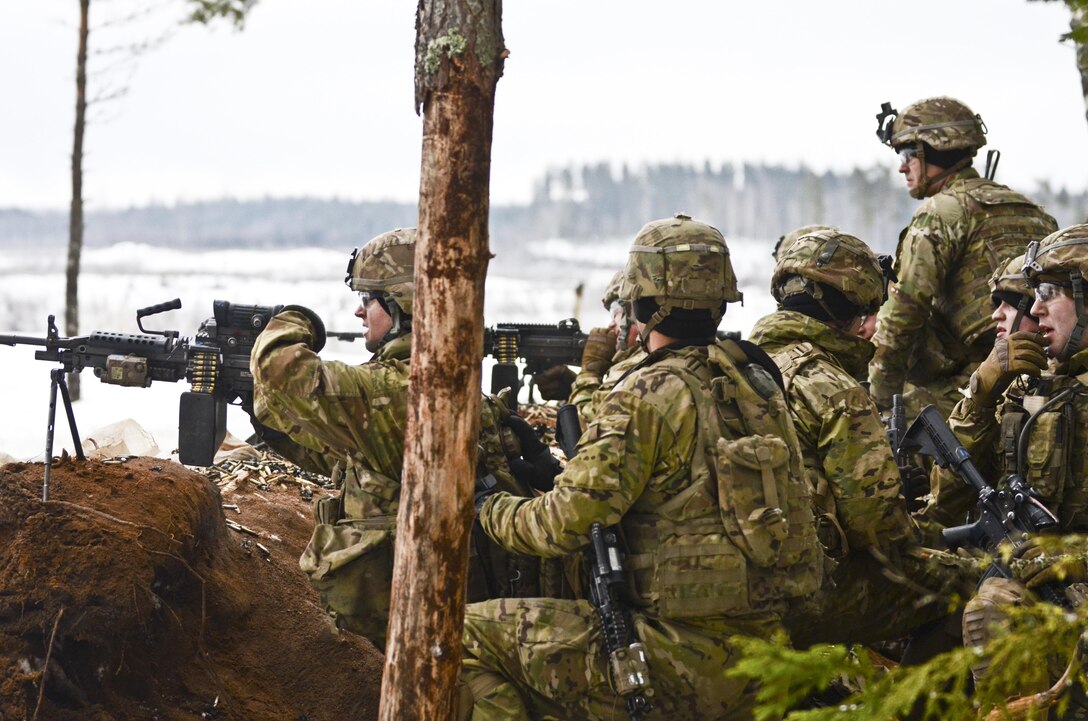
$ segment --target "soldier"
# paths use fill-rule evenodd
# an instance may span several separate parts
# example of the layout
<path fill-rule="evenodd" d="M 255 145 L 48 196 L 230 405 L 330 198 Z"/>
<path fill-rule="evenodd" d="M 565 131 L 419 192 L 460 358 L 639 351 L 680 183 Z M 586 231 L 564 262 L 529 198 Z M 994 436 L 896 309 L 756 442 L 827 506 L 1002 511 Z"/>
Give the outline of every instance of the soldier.
<path fill-rule="evenodd" d="M 682 215 L 646 224 L 633 243 L 619 297 L 631 303 L 648 357 L 614 386 L 583 435 L 578 451 L 549 493 L 529 501 L 498 493 L 481 504 L 478 517 L 487 534 L 506 549 L 548 557 L 567 554 L 586 546 L 592 524 L 616 525 L 626 542 L 631 595 L 638 609 L 632 625 L 647 652 L 654 718 L 749 718 L 755 690 L 745 680 L 724 676 L 737 655 L 729 640 L 738 634 L 768 637 L 781 627 L 781 619 L 789 604 L 814 599 L 821 584 L 822 562 L 795 434 L 779 387 L 762 363 L 770 361 L 751 344 L 713 339 L 726 303 L 740 299 L 724 239 L 716 229 Z M 518 718 L 612 719 L 621 714 L 602 643 L 602 622 L 590 602 L 536 599 L 470 604 L 465 619 L 462 716 L 477 721 Z"/>
<path fill-rule="evenodd" d="M 899 154 L 900 168 L 911 196 L 922 201 L 900 238 L 895 269 L 899 279 L 878 316 L 877 351 L 870 365 L 871 392 L 879 407 L 888 408 L 894 393 L 903 393 L 910 417 L 926 405 L 935 403 L 946 417 L 971 373 L 992 349 L 996 333 L 987 311 L 986 281 L 1002 260 L 1021 252 L 1030 240 L 1038 240 L 1057 229 L 1054 219 L 1023 195 L 979 175 L 972 165 L 976 151 L 986 143 L 984 123 L 966 105 L 952 98 L 938 97 L 918 101 L 899 114 L 886 105 L 878 117 L 878 137 Z"/>
<path fill-rule="evenodd" d="M 315 504 L 316 528 L 300 562 L 337 626 L 369 637 L 380 649 L 384 645 L 391 585 L 393 540 L 397 514 L 407 418 L 408 380 L 411 342 L 415 229 L 397 229 L 378 236 L 352 254 L 345 283 L 361 297 L 356 315 L 366 326 L 366 346 L 375 356 L 361 366 L 323 360 L 317 355 L 325 342 L 322 320 L 309 309 L 290 305 L 272 319 L 255 343 L 251 356 L 255 414 L 275 447 L 287 456 L 320 468 L 342 458 L 343 479 L 339 496 L 320 499 Z M 501 488 L 524 495 L 532 492 L 511 475 L 508 458 L 535 470 L 547 468 L 552 456 L 523 421 L 515 417 L 495 398 L 486 398 L 481 405 L 481 478 L 494 477 Z M 477 533 L 470 565 L 469 600 L 480 600 L 501 595 L 539 595 L 539 561 L 502 553 Z M 519 458 L 513 433 L 525 445 Z"/>
<path fill-rule="evenodd" d="M 1038 333 L 1021 330 L 1002 339 L 971 379 L 969 394 L 957 406 L 949 423 L 986 478 L 994 479 L 1016 472 L 1039 494 L 1039 500 L 1058 517 L 1055 533 L 1088 533 L 1088 466 L 1088 395 L 1083 392 L 1088 379 L 1088 345 L 1084 279 L 1088 271 L 1088 225 L 1073 225 L 1029 245 L 1023 266 L 1024 276 L 1036 293 L 1030 313 L 1038 318 Z M 1058 555 L 1047 557 L 1029 543 L 1025 557 L 1011 562 L 1014 579 L 987 578 L 964 614 L 964 642 L 981 647 L 990 636 L 993 624 L 1003 619 L 1002 605 L 1028 603 L 1035 595 L 1027 591 L 1057 580 L 1067 583 L 1086 581 L 1084 563 Z M 989 661 L 984 659 L 975 669 L 976 676 L 984 675 Z"/>
<path fill-rule="evenodd" d="M 811 485 L 821 544 L 838 565 L 833 576 L 834 586 L 822 612 L 792 615 L 786 620 L 794 643 L 805 647 L 814 643 L 869 643 L 900 638 L 922 625 L 948 616 L 953 593 L 965 602 L 977 577 L 970 565 L 957 557 L 915 547 L 913 531 L 900 492 L 901 476 L 875 405 L 860 383 L 873 352 L 871 320 L 885 299 L 889 259 L 880 259 L 859 239 L 829 227 L 810 226 L 792 234 L 792 242 L 781 249 L 771 283 L 780 310 L 757 321 L 750 338 L 768 352 L 783 374 L 787 401 L 804 454 L 805 469 Z M 957 633 L 943 644 L 949 647 L 959 642 Z M 906 658 L 914 662 L 922 652 L 917 648 Z M 889 576 L 908 579 L 903 584 L 890 581 Z"/>
<path fill-rule="evenodd" d="M 583 426 L 594 419 L 596 406 L 624 374 L 640 362 L 645 357 L 645 353 L 638 341 L 638 329 L 628 303 L 619 299 L 619 291 L 624 274 L 622 270 L 617 272 L 610 282 L 602 299 L 603 306 L 611 313 L 612 323 L 606 328 L 595 328 L 590 331 L 583 354 L 581 369 L 574 381 L 571 395 L 568 402 L 578 409 Z"/>

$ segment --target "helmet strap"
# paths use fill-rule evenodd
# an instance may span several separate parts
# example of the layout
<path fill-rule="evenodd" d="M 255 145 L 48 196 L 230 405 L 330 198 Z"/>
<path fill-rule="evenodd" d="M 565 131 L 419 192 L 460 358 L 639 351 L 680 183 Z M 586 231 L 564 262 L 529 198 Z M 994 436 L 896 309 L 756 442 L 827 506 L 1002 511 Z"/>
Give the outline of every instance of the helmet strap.
<path fill-rule="evenodd" d="M 1065 347 L 1059 355 L 1059 360 L 1065 361 L 1072 357 L 1079 349 L 1083 335 L 1088 324 L 1088 318 L 1085 314 L 1084 303 L 1084 282 L 1079 270 L 1073 270 L 1070 274 L 1072 285 L 1073 297 L 1075 305 L 1075 310 L 1078 320 L 1076 325 L 1072 331 Z"/>
<path fill-rule="evenodd" d="M 1028 296 L 1022 296 L 1016 307 L 1017 312 L 1011 325 L 1011 332 L 1015 332 L 1019 331 L 1020 325 L 1023 318 L 1027 313 L 1031 305 L 1032 301 Z"/>
<path fill-rule="evenodd" d="M 672 305 L 666 304 L 660 306 L 658 309 L 644 325 L 640 332 L 639 337 L 640 344 L 644 350 L 649 350 L 648 345 L 649 334 L 654 329 L 671 313 Z"/>
<path fill-rule="evenodd" d="M 381 306 L 390 316 L 392 323 L 389 331 L 379 340 L 375 342 L 367 341 L 365 345 L 368 351 L 374 353 L 390 342 L 412 331 L 411 323 L 412 317 L 404 313 L 398 303 L 392 298 L 387 295 L 382 299 Z"/>
<path fill-rule="evenodd" d="M 928 174 L 928 165 L 925 157 L 924 144 L 920 141 L 916 144 L 917 156 L 920 162 L 920 178 L 917 187 L 909 192 L 912 198 L 921 200 L 928 196 L 930 188 L 935 184 L 939 183 L 950 176 L 969 166 L 973 162 L 973 157 L 962 158 L 951 166 L 931 178 Z"/>

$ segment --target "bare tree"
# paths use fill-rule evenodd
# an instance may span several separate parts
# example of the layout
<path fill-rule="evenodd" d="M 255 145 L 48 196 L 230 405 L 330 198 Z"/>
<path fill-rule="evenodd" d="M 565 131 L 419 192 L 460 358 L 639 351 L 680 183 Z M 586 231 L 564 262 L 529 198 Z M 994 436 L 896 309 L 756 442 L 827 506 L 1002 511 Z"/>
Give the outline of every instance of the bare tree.
<path fill-rule="evenodd" d="M 76 106 L 71 163 L 71 181 L 72 191 L 69 224 L 69 243 L 66 267 L 65 320 L 65 335 L 72 336 L 78 335 L 78 280 L 83 242 L 83 193 L 82 189 L 83 171 L 83 148 L 87 103 L 86 91 L 87 77 L 87 46 L 89 31 L 89 12 L 90 0 L 80 0 L 80 20 L 76 80 Z M 71 400 L 78 400 L 80 396 L 79 372 L 69 373 L 67 379 Z"/>
<path fill-rule="evenodd" d="M 506 54 L 501 27 L 501 0 L 420 0 L 417 12 L 416 67 L 416 102 L 424 117 L 413 340 L 406 445 L 396 548 L 390 624 L 379 719 L 428 719 L 440 721 L 454 717 L 459 672 L 469 536 L 479 428 L 484 285 L 489 258 L 488 228 L 490 159 L 495 91 Z"/>

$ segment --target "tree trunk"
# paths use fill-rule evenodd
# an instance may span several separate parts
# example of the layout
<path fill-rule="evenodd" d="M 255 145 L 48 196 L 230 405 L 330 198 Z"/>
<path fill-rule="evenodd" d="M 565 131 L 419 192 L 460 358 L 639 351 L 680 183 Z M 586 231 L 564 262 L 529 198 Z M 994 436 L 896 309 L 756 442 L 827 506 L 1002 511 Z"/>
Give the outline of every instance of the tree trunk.
<path fill-rule="evenodd" d="M 71 166 L 72 193 L 70 210 L 68 255 L 66 269 L 65 320 L 65 335 L 71 337 L 79 334 L 78 282 L 84 227 L 83 218 L 82 167 L 86 106 L 86 75 L 87 45 L 89 30 L 88 20 L 90 0 L 80 0 L 80 22 L 76 80 L 76 108 Z M 79 373 L 71 373 L 67 378 L 71 400 L 78 400 L 80 395 Z"/>
<path fill-rule="evenodd" d="M 420 0 L 417 12 L 416 100 L 424 119 L 409 407 L 387 652 L 379 717 L 382 721 L 417 719 L 440 721 L 453 717 L 456 707 L 473 491 L 476 470 L 481 380 L 484 282 L 489 259 L 488 234 L 490 157 L 495 90 L 506 53 L 501 28 L 501 0 Z"/>

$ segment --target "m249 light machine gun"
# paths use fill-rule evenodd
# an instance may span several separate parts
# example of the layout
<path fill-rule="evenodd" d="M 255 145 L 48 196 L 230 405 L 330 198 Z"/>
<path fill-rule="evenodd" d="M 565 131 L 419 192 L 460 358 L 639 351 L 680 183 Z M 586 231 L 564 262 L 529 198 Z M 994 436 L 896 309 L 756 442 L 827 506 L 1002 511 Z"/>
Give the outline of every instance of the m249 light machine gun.
<path fill-rule="evenodd" d="M 193 339 L 180 338 L 177 330 L 148 331 L 141 322 L 146 317 L 181 307 L 181 300 L 174 300 L 137 310 L 137 324 L 142 334 L 96 331 L 87 336 L 70 338 L 60 337 L 52 315 L 48 316 L 47 334 L 44 338 L 14 335 L 0 335 L 0 345 L 29 345 L 42 347 L 34 353 L 36 359 L 60 364 L 51 373 L 50 405 L 46 439 L 46 476 L 42 500 L 47 500 L 52 451 L 57 391 L 61 393 L 78 458 L 84 458 L 64 374 L 89 369 L 105 384 L 148 388 L 153 381 L 168 382 L 189 381 L 191 390 L 182 393 L 180 398 L 178 451 L 180 462 L 187 465 L 209 466 L 226 433 L 226 405 L 236 403 L 248 412 L 252 411 L 253 379 L 249 369 L 249 358 L 256 337 L 282 306 L 243 305 L 220 300 L 213 302 L 213 315 L 202 323 Z"/>
<path fill-rule="evenodd" d="M 556 324 L 500 323 L 484 331 L 484 355 L 494 357 L 497 362 L 492 369 L 491 393 L 495 394 L 504 388 L 510 388 L 512 392 L 511 404 L 516 405 L 516 396 L 521 384 L 516 361 L 520 359 L 525 362 L 525 375 L 531 376 L 558 365 L 580 365 L 587 335 L 581 331 L 577 320 L 571 317 Z"/>

